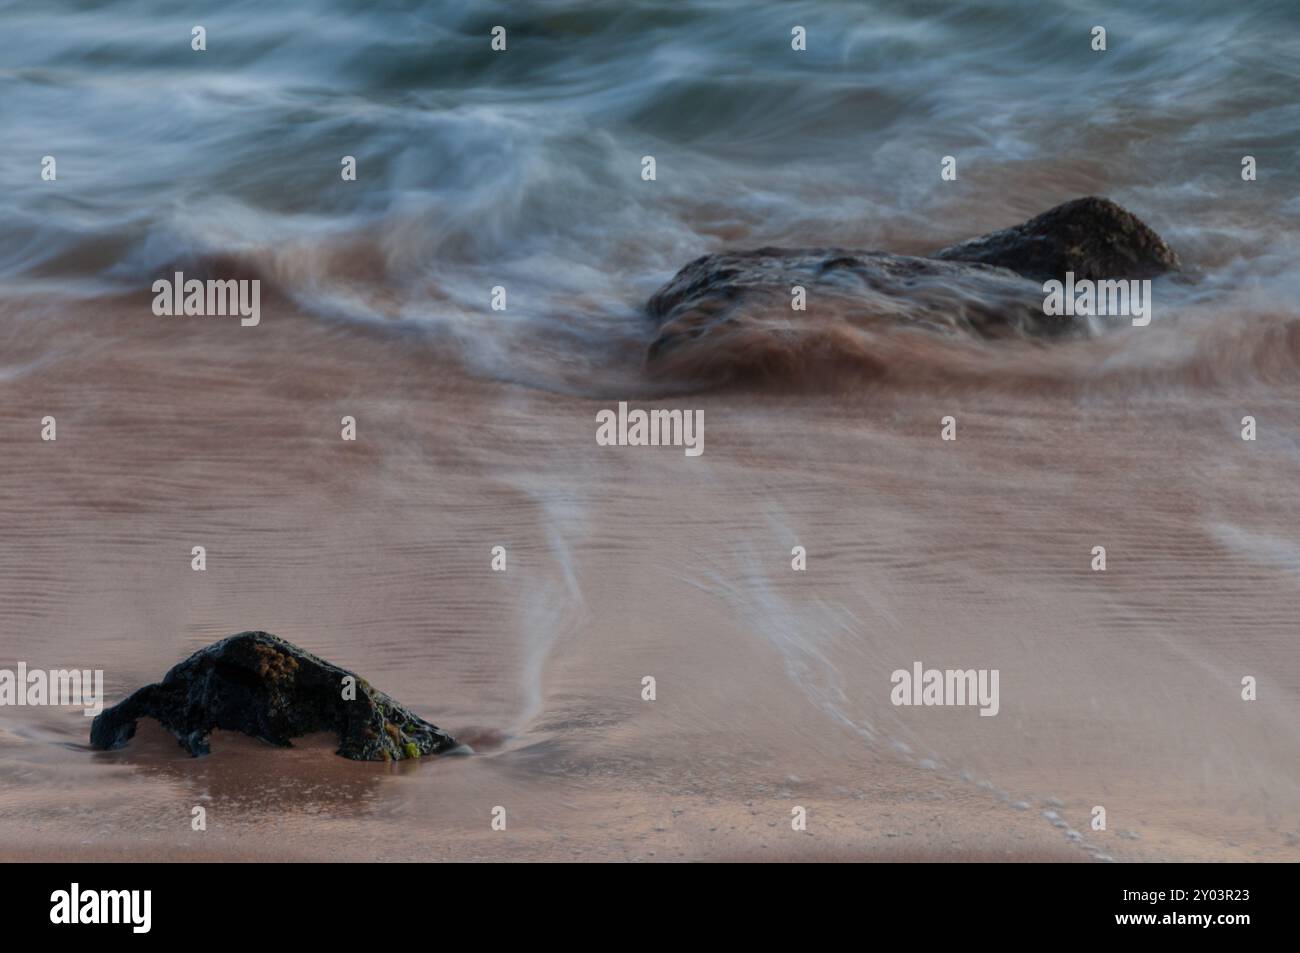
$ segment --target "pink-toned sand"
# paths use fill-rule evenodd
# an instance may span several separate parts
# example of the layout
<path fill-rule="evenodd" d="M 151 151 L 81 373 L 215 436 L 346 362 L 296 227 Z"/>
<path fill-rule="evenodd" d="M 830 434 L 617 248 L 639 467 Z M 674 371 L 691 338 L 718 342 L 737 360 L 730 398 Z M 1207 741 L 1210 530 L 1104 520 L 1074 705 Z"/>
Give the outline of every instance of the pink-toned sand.
<path fill-rule="evenodd" d="M 193 760 L 152 723 L 119 752 L 88 750 L 89 719 L 69 708 L 0 710 L 0 859 L 759 860 L 1300 860 L 1300 508 L 1297 386 L 1229 392 L 1206 388 L 1047 388 L 931 382 L 804 394 L 724 391 L 641 404 L 704 409 L 706 453 L 596 446 L 595 411 L 636 395 L 571 396 L 469 374 L 431 338 L 320 322 L 271 299 L 256 330 L 226 319 L 159 319 L 134 298 L 40 309 L 9 303 L 0 314 L 0 603 L 4 608 L 0 666 L 104 668 L 110 705 L 209 641 L 261 627 L 349 668 L 476 748 L 477 755 L 389 765 L 346 762 L 320 737 L 286 751 L 218 733 L 211 757 Z M 999 668 L 1001 712 L 891 706 L 889 672 L 917 661 L 940 668 Z M 1243 443 L 1237 421 L 1248 412 L 1261 420 L 1261 441 Z M 958 416 L 958 442 L 939 440 L 939 418 Z M 1240 700 L 1241 676 L 1259 678 L 1259 701 Z M 808 572 L 790 571 L 790 548 L 808 547 Z M 358 442 L 339 440 L 341 416 L 357 417 Z M 58 418 L 57 442 L 39 441 L 40 418 Z M 489 571 L 492 546 L 508 548 L 507 572 Z M 1090 550 L 1107 546 L 1108 571 L 1090 571 Z M 207 547 L 207 572 L 190 570 L 192 546 Z M 1094 804 L 1107 809 L 1107 831 L 1088 826 Z M 794 806 L 807 808 L 807 832 L 790 829 Z M 207 809 L 207 831 L 191 831 L 192 807 Z M 490 830 L 493 807 L 506 807 L 507 830 Z M 644 675 L 656 677 L 657 700 L 641 700 Z"/>

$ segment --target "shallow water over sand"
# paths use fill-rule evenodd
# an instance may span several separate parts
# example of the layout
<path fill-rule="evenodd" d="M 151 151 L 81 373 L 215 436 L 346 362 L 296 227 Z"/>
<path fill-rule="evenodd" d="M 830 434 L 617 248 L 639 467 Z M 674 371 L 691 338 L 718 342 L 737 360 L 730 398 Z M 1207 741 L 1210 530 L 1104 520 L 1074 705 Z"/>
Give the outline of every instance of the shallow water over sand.
<path fill-rule="evenodd" d="M 266 628 L 358 673 L 479 750 L 475 756 L 388 766 L 344 762 L 322 737 L 285 752 L 219 733 L 210 758 L 193 760 L 153 725 L 120 752 L 87 750 L 88 719 L 72 709 L 8 709 L 0 741 L 0 849 L 14 857 L 58 849 L 98 856 L 439 858 L 1054 857 L 1297 859 L 1297 676 L 1298 466 L 1295 391 L 1038 394 L 991 386 L 932 391 L 867 386 L 837 394 L 725 393 L 668 400 L 705 409 L 707 452 L 693 460 L 676 448 L 597 448 L 594 401 L 473 379 L 416 338 L 332 327 L 276 306 L 256 333 L 220 321 L 161 324 L 136 300 L 40 317 L 55 349 L 0 386 L 5 440 L 35 440 L 34 420 L 56 413 L 59 439 L 8 455 L 0 482 L 7 541 L 0 558 L 7 659 L 105 669 L 109 704 L 206 643 L 243 628 Z M 917 660 L 936 667 L 1001 669 L 1001 712 L 892 707 L 888 674 Z M 1248 409 L 1271 437 L 1243 444 L 1235 421 Z M 1259 702 L 1238 700 L 1241 673 L 1261 677 Z M 1108 546 L 1108 572 L 1089 571 L 1089 551 L 1100 540 Z M 936 438 L 944 413 L 962 421 L 956 444 Z M 1042 813 L 1051 809 L 1085 837 L 1076 845 Z M 338 440 L 341 415 L 357 416 L 359 441 Z M 189 831 L 192 806 L 208 807 L 209 832 Z M 794 544 L 809 547 L 808 572 L 789 570 Z M 1107 807 L 1109 831 L 1088 831 L 1093 805 Z M 809 808 L 809 832 L 789 829 L 793 805 Z M 190 546 L 207 546 L 208 571 L 190 570 Z M 509 550 L 505 574 L 487 568 L 495 544 Z M 508 808 L 507 832 L 488 829 L 494 806 Z M 642 676 L 656 676 L 658 700 L 641 701 Z"/>

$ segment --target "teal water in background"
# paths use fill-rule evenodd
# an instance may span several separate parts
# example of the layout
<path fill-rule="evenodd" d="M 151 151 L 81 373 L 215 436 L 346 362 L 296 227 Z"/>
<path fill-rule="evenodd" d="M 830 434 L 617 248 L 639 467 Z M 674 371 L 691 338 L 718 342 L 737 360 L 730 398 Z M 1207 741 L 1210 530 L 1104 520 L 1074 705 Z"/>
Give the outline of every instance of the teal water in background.
<path fill-rule="evenodd" d="M 1156 226 L 1192 268 L 1225 285 L 1266 284 L 1276 301 L 1295 301 L 1300 171 L 1300 7 L 1293 2 L 1032 3 L 1001 0 L 949 3 L 532 2 L 526 3 L 345 2 L 200 4 L 133 0 L 101 2 L 0 3 L 0 278 L 8 290 L 92 294 L 141 288 L 175 266 L 240 261 L 310 311 L 347 319 L 415 322 L 467 337 L 490 363 L 490 335 L 544 329 L 583 342 L 617 333 L 653 289 L 693 256 L 725 247 L 811 243 L 920 252 L 1023 219 L 1078 194 L 1108 194 Z M 511 306 L 483 329 L 490 288 L 507 287 Z M 1259 161 L 1259 181 L 1243 183 L 1239 163 L 1247 153 Z M 940 181 L 942 156 L 958 158 L 958 182 Z M 58 182 L 40 181 L 43 155 L 57 158 Z M 358 181 L 340 180 L 342 156 L 357 157 Z M 807 27 L 807 53 L 791 50 L 792 26 Z M 1108 29 L 1108 51 L 1091 51 L 1092 26 Z M 506 26 L 508 51 L 492 52 L 490 30 Z M 190 49 L 194 24 L 207 28 L 207 52 Z M 657 181 L 641 180 L 643 155 L 657 159 Z"/>

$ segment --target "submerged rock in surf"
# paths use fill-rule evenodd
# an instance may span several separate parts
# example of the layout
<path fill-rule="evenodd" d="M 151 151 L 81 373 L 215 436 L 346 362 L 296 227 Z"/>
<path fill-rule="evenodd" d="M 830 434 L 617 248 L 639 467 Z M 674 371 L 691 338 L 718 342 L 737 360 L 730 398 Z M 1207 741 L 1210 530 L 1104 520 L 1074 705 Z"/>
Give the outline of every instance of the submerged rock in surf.
<path fill-rule="evenodd" d="M 901 324 L 938 331 L 965 331 L 983 337 L 1071 334 L 1077 331 L 1070 323 L 1044 317 L 1041 289 L 1016 274 L 988 266 L 837 248 L 799 249 L 765 248 L 752 251 L 712 254 L 689 263 L 651 299 L 647 310 L 659 321 L 658 334 L 648 350 L 649 364 L 698 372 L 739 369 L 777 373 L 792 366 L 852 355 L 857 349 L 867 349 L 859 357 L 870 358 L 871 339 L 857 332 L 892 329 Z M 798 288 L 804 288 L 806 311 L 793 307 Z"/>
<path fill-rule="evenodd" d="M 1180 268 L 1178 257 L 1159 235 L 1137 217 L 1109 199 L 1086 196 L 1060 205 L 1022 224 L 952 245 L 935 253 L 935 259 L 997 265 L 1039 282 L 1064 278 L 1068 271 L 1078 280 L 1148 279 Z"/>
<path fill-rule="evenodd" d="M 905 326 L 990 339 L 1013 337 L 1051 338 L 1084 335 L 1093 329 L 1089 323 L 1045 314 L 1042 282 L 1073 273 L 1076 280 L 1144 280 L 1180 267 L 1169 245 L 1139 219 L 1108 199 L 1089 197 L 1065 203 L 1023 224 L 944 248 L 930 258 L 837 248 L 771 248 L 706 255 L 689 263 L 651 297 L 646 308 L 659 330 L 648 351 L 648 365 L 658 372 L 717 378 L 747 373 L 781 374 L 843 362 L 869 365 L 883 360 L 883 333 Z"/>
<path fill-rule="evenodd" d="M 339 755 L 355 760 L 392 761 L 440 753 L 458 746 L 450 734 L 423 720 L 357 676 L 267 632 L 242 632 L 203 648 L 168 671 L 161 682 L 144 687 L 96 717 L 91 727 L 91 746 L 100 749 L 120 748 L 135 734 L 139 717 L 152 717 L 173 733 L 192 756 L 208 755 L 210 735 L 214 729 L 236 730 L 282 747 L 290 747 L 292 737 L 330 730 L 340 737 Z"/>

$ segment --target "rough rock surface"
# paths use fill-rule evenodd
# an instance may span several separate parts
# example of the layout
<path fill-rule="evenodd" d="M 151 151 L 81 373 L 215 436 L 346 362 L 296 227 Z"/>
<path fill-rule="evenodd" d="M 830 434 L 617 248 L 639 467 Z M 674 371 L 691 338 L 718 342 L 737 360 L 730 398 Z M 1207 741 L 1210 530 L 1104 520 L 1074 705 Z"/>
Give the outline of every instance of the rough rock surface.
<path fill-rule="evenodd" d="M 730 377 L 745 372 L 788 373 L 843 359 L 868 364 L 882 355 L 882 334 L 906 326 L 986 338 L 1067 336 L 1090 333 L 1089 323 L 1043 314 L 1042 281 L 1073 271 L 1077 280 L 1148 278 L 1178 268 L 1178 259 L 1157 234 L 1130 213 L 1107 199 L 1090 197 L 1067 202 L 1023 224 L 946 248 L 928 258 L 840 248 L 771 248 L 706 255 L 687 264 L 649 299 L 647 311 L 659 330 L 648 351 L 647 362 L 656 371 L 706 377 Z M 806 311 L 792 309 L 792 288 L 806 289 Z"/>
<path fill-rule="evenodd" d="M 214 729 L 238 730 L 278 746 L 289 747 L 291 738 L 322 731 L 336 731 L 341 742 L 337 753 L 352 760 L 399 760 L 443 752 L 458 745 L 450 735 L 416 716 L 359 677 L 267 632 L 244 632 L 209 645 L 172 668 L 159 683 L 146 686 L 96 717 L 91 727 L 91 746 L 100 749 L 121 748 L 135 733 L 139 717 L 152 717 L 177 736 L 181 745 L 195 757 L 209 753 L 209 736 Z M 355 699 L 344 699 L 344 678 L 354 678 Z"/>
<path fill-rule="evenodd" d="M 1178 268 L 1179 260 L 1162 238 L 1137 217 L 1109 199 L 1086 196 L 1058 206 L 1022 224 L 944 248 L 933 255 L 936 259 L 980 263 L 1003 267 L 1040 282 L 1054 278 L 1061 279 L 1071 271 L 1077 280 L 1136 279 L 1152 278 Z"/>

